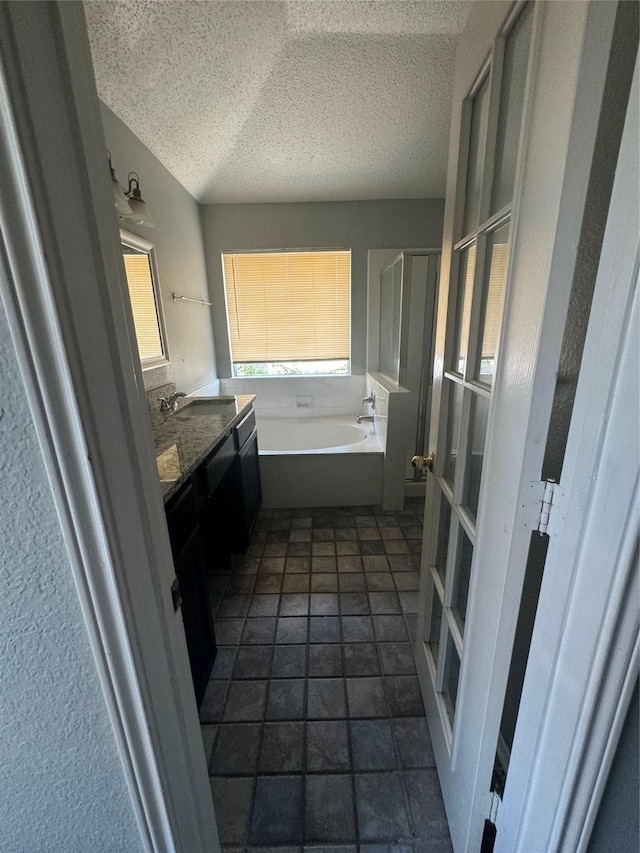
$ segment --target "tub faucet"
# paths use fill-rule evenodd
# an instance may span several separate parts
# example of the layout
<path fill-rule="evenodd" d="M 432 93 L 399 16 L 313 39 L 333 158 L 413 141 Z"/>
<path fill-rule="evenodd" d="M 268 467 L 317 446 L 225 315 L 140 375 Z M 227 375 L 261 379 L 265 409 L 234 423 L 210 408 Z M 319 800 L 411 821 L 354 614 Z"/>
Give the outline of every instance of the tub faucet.
<path fill-rule="evenodd" d="M 358 415 L 356 419 L 356 423 L 359 424 L 364 421 L 367 422 L 374 422 L 375 418 L 371 415 Z"/>
<path fill-rule="evenodd" d="M 186 393 L 182 392 L 177 392 L 166 398 L 161 398 L 160 402 L 161 404 L 160 408 L 162 412 L 169 413 L 175 412 L 177 405 L 177 400 L 181 397 L 187 397 Z"/>
<path fill-rule="evenodd" d="M 362 398 L 362 402 L 365 403 L 370 403 L 372 407 L 375 407 L 375 391 L 371 389 L 368 396 Z"/>

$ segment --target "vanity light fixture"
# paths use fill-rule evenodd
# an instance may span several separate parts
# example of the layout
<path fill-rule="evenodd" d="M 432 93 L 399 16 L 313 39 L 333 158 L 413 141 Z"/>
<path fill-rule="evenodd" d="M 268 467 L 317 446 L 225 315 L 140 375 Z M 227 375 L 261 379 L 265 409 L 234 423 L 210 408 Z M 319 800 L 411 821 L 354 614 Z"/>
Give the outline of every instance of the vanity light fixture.
<path fill-rule="evenodd" d="M 132 212 L 123 218 L 129 219 L 136 224 L 151 228 L 155 227 L 155 223 L 152 218 L 147 206 L 141 195 L 139 187 L 139 175 L 135 172 L 130 172 L 128 176 L 129 187 L 126 193 L 127 199 Z"/>
<path fill-rule="evenodd" d="M 111 156 L 110 151 L 107 151 L 108 155 L 109 165 L 111 177 L 115 208 L 119 218 L 127 218 L 132 216 L 133 211 L 125 192 L 117 180 L 111 161 Z"/>

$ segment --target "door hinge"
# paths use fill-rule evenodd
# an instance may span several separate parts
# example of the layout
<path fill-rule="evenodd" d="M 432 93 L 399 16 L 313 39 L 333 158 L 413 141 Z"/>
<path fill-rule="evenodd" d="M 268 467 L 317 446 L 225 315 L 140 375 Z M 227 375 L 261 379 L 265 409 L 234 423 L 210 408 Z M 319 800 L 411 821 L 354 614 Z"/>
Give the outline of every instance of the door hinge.
<path fill-rule="evenodd" d="M 536 531 L 541 535 L 553 536 L 558 522 L 564 519 L 564 509 L 563 505 L 566 498 L 564 489 L 553 479 L 525 483 L 520 493 L 521 526 L 532 531 Z"/>
<path fill-rule="evenodd" d="M 177 577 L 175 577 L 171 585 L 171 594 L 174 611 L 176 612 L 181 608 L 182 600 L 179 582 Z"/>

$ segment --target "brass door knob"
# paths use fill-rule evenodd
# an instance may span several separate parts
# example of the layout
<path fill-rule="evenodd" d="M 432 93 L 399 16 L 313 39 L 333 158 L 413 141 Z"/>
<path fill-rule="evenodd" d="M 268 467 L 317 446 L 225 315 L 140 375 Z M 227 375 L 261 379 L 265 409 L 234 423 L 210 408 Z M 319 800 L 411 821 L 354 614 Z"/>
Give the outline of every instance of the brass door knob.
<path fill-rule="evenodd" d="M 421 471 L 427 470 L 433 473 L 433 468 L 435 459 L 435 455 L 433 451 L 430 451 L 426 457 L 417 455 L 412 458 L 412 466 Z"/>

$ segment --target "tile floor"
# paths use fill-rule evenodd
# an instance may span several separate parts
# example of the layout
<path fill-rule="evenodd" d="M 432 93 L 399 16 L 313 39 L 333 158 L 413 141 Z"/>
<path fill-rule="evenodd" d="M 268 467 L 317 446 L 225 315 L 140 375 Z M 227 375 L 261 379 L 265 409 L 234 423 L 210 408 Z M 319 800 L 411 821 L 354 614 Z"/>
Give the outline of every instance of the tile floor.
<path fill-rule="evenodd" d="M 413 500 L 402 512 L 390 513 L 370 507 L 326 508 L 262 511 L 249 551 L 232 575 L 212 577 L 211 590 L 218 654 L 200 713 L 221 843 L 224 850 L 279 848 L 287 853 L 304 850 L 378 853 L 448 853 L 452 850 L 409 638 L 415 629 L 423 503 Z"/>

